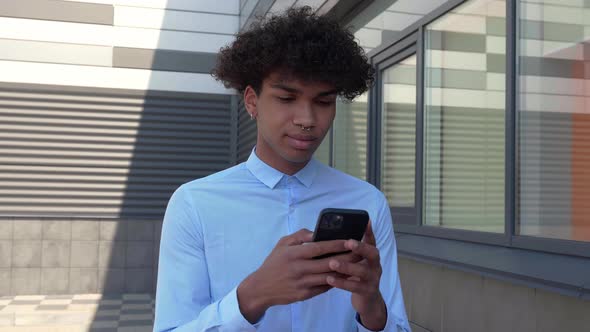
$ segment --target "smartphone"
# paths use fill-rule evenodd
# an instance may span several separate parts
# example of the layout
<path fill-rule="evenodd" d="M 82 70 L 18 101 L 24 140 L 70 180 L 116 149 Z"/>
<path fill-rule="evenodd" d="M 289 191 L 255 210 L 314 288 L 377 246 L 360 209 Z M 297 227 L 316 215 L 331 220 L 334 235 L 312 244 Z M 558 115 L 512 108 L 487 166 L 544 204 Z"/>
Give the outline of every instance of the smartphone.
<path fill-rule="evenodd" d="M 322 210 L 318 218 L 313 236 L 313 242 L 344 239 L 354 239 L 358 241 L 361 241 L 367 227 L 369 219 L 368 212 L 364 210 L 344 209 L 327 208 Z M 328 257 L 342 253 L 332 253 L 315 257 L 314 258 L 316 259 Z"/>

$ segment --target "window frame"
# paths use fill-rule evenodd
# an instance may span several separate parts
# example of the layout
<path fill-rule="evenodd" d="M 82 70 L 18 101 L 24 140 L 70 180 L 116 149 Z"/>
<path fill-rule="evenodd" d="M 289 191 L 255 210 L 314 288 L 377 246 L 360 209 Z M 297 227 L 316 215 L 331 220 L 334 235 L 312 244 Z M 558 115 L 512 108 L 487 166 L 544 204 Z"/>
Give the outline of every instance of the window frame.
<path fill-rule="evenodd" d="M 382 133 L 383 110 L 381 106 L 383 93 L 383 72 L 407 58 L 413 55 L 418 56 L 417 42 L 418 38 L 417 34 L 414 34 L 405 39 L 404 43 L 391 50 L 392 55 L 380 62 L 374 65 L 376 70 L 376 76 L 374 88 L 374 92 L 371 96 L 370 103 L 373 107 L 373 113 L 370 106 L 369 111 L 368 132 L 373 134 L 368 136 L 369 147 L 373 147 L 372 151 L 368 150 L 374 157 L 368 159 L 368 169 L 367 171 L 369 182 L 373 184 L 378 188 L 381 188 L 381 174 L 382 140 L 376 140 L 372 145 L 370 136 L 381 137 Z M 403 207 L 390 207 L 393 218 L 398 221 L 400 225 L 407 225 L 417 221 L 418 210 L 422 203 L 421 196 L 415 191 L 415 205 L 413 208 Z M 417 91 L 420 77 L 418 67 L 416 67 L 417 83 Z M 415 172 L 415 181 L 421 181 L 420 175 Z M 419 135 L 416 135 L 416 146 L 418 146 L 418 139 Z M 419 98 L 417 94 L 416 101 L 416 106 Z M 416 112 L 417 118 L 420 112 Z M 419 158 L 418 153 L 415 158 Z M 418 117 L 416 121 L 418 124 Z"/>
<path fill-rule="evenodd" d="M 519 1 L 506 0 L 506 33 L 505 118 L 505 154 L 504 233 L 492 233 L 477 231 L 444 228 L 435 226 L 423 225 L 423 189 L 424 87 L 424 70 L 425 34 L 426 26 L 469 0 L 449 0 L 402 31 L 391 39 L 387 40 L 367 54 L 370 62 L 376 70 L 376 82 L 369 92 L 368 113 L 367 154 L 367 181 L 380 188 L 381 160 L 381 124 L 382 114 L 381 99 L 382 71 L 408 56 L 412 55 L 414 50 L 417 57 L 416 146 L 415 208 L 390 208 L 395 225 L 396 233 L 430 237 L 487 245 L 501 246 L 506 248 L 521 249 L 580 257 L 590 259 L 590 242 L 537 237 L 515 234 L 518 215 L 518 188 L 516 183 L 518 175 L 518 151 L 519 135 L 518 131 L 519 71 Z M 409 216 L 416 218 L 414 223 L 406 223 Z M 396 223 L 400 218 L 403 222 Z"/>

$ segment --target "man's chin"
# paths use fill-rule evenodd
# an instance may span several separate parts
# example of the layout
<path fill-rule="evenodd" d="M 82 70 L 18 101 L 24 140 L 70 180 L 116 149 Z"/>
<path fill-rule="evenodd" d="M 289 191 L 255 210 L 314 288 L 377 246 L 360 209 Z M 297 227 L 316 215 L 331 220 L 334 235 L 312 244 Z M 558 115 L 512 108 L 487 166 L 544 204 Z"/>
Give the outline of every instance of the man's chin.
<path fill-rule="evenodd" d="M 285 159 L 292 163 L 303 164 L 303 163 L 307 163 L 311 159 L 313 155 L 313 151 L 309 150 L 295 150 L 295 152 L 292 152 L 285 156 Z"/>

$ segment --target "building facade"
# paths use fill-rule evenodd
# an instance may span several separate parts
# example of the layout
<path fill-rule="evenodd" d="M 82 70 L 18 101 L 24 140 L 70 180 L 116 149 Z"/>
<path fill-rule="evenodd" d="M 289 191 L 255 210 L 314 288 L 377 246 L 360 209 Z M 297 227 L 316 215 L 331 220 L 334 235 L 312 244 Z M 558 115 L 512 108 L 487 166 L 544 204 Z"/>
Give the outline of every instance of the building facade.
<path fill-rule="evenodd" d="M 0 295 L 92 293 L 145 293 L 154 290 L 161 220 L 168 199 L 177 185 L 235 164 L 236 135 L 231 124 L 235 122 L 235 92 L 226 89 L 209 75 L 219 48 L 232 41 L 239 27 L 239 1 L 59 1 L 27 0 L 3 2 L 0 6 L 0 191 Z"/>

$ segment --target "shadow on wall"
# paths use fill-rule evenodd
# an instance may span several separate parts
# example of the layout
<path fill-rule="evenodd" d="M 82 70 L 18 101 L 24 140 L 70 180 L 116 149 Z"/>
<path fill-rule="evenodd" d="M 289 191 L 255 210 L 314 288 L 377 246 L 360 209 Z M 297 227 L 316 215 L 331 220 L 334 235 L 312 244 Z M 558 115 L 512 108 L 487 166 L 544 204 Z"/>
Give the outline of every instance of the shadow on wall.
<path fill-rule="evenodd" d="M 216 3 L 210 0 L 202 2 L 167 1 L 165 8 L 126 8 L 116 24 L 135 24 L 158 37 L 156 50 L 114 47 L 113 66 L 152 71 L 145 94 L 132 105 L 121 103 L 119 113 L 133 115 L 124 125 L 134 132 L 134 145 L 128 164 L 128 172 L 119 215 L 111 242 L 101 242 L 100 251 L 103 268 L 99 272 L 99 289 L 105 294 L 142 294 L 123 297 L 142 308 L 127 311 L 131 314 L 151 315 L 157 278 L 158 256 L 163 218 L 167 202 L 176 188 L 189 181 L 206 176 L 235 164 L 236 115 L 231 113 L 237 109 L 234 96 L 230 95 L 217 83 L 211 79 L 209 73 L 215 62 L 215 51 L 231 40 L 238 25 L 238 13 L 230 4 L 238 1 Z M 124 23 L 128 14 L 130 23 Z M 140 23 L 135 17 L 144 17 Z M 195 12 L 200 9 L 208 13 Z M 92 321 L 99 322 L 98 316 Z"/>

